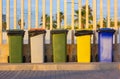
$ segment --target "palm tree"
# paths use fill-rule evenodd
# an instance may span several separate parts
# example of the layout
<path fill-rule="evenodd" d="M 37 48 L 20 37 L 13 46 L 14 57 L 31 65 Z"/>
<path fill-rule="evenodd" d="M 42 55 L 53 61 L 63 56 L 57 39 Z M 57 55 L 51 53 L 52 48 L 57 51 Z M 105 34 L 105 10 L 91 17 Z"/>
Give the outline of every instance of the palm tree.
<path fill-rule="evenodd" d="M 118 21 L 118 25 L 120 28 L 120 21 Z"/>
<path fill-rule="evenodd" d="M 108 24 L 107 20 L 107 17 L 103 19 L 103 27 L 107 27 L 107 22 Z M 114 27 L 114 22 L 111 18 L 110 21 L 110 27 Z M 97 24 L 97 28 L 100 28 L 100 21 L 98 21 Z M 117 25 L 120 26 L 120 21 L 118 21 Z"/>
<path fill-rule="evenodd" d="M 82 5 L 81 14 L 81 20 L 82 26 L 80 27 L 85 28 L 86 20 L 86 5 L 84 5 L 83 7 Z M 93 20 L 92 9 L 89 5 L 88 7 L 89 13 L 89 18 L 88 16 L 89 20 L 89 23 L 92 23 Z M 77 10 L 75 10 L 75 20 L 74 20 L 77 25 L 78 23 L 78 19 L 79 21 L 78 15 L 79 17 L 79 11 Z"/>
<path fill-rule="evenodd" d="M 50 29 L 50 16 L 46 14 L 45 15 L 46 19 L 45 17 L 45 27 L 48 29 Z M 43 15 L 41 18 L 41 22 L 43 22 Z M 43 23 L 39 24 L 42 25 L 43 25 Z"/>
<path fill-rule="evenodd" d="M 21 29 L 21 19 L 19 19 L 18 21 L 18 25 L 20 26 Z M 24 21 L 24 25 L 25 27 L 25 23 Z"/>
<path fill-rule="evenodd" d="M 2 31 L 6 31 L 7 26 L 6 22 L 3 21 L 2 24 Z"/>
<path fill-rule="evenodd" d="M 4 14 L 2 14 L 2 31 L 6 31 L 7 26 L 6 21 L 6 15 Z"/>
<path fill-rule="evenodd" d="M 50 17 L 47 13 L 45 16 L 46 17 L 45 20 L 45 27 L 48 29 L 50 29 Z M 57 27 L 56 22 L 57 24 L 56 20 L 53 20 L 53 28 L 55 29 Z M 43 16 L 41 17 L 41 21 L 40 25 L 43 25 L 42 21 L 43 23 Z"/>
<path fill-rule="evenodd" d="M 61 29 L 61 24 L 64 19 L 64 13 L 63 12 L 59 12 L 60 16 L 60 27 Z M 57 13 L 56 15 L 56 21 L 57 19 Z"/>

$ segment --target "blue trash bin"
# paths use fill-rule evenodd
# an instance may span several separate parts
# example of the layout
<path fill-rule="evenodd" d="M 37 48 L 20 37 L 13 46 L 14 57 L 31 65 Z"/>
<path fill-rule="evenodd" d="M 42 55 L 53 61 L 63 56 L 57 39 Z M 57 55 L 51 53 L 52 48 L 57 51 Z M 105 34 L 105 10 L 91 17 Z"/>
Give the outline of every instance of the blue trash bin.
<path fill-rule="evenodd" d="M 115 31 L 114 29 L 106 28 L 102 28 L 98 30 L 98 61 L 101 62 L 112 62 L 113 58 L 113 35 Z"/>

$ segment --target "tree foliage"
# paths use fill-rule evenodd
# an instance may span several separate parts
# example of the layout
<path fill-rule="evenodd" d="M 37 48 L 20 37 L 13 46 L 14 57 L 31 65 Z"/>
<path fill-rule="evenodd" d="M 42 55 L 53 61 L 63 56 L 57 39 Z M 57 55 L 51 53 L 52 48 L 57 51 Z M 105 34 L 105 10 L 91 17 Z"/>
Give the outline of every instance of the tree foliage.
<path fill-rule="evenodd" d="M 84 5 L 83 7 L 82 5 L 81 14 L 81 24 L 82 22 L 81 26 L 82 24 L 81 28 L 85 28 L 86 20 L 86 5 Z M 89 23 L 92 23 L 93 20 L 92 9 L 89 5 L 88 7 L 88 9 L 89 15 L 88 13 Z M 79 20 L 78 16 L 79 18 L 79 11 L 77 10 L 75 10 L 75 20 L 74 20 L 76 25 L 77 23 L 78 25 Z"/>

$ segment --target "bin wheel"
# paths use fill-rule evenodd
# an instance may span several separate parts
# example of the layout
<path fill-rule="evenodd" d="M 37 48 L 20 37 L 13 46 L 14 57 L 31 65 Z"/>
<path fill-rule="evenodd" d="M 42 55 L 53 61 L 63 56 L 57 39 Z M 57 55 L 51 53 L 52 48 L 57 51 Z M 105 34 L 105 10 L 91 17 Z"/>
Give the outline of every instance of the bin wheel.
<path fill-rule="evenodd" d="M 95 58 L 98 63 L 99 60 L 98 55 L 96 55 Z"/>
<path fill-rule="evenodd" d="M 66 58 L 66 62 L 69 62 L 69 55 L 67 55 Z"/>
<path fill-rule="evenodd" d="M 47 62 L 47 56 L 45 54 L 44 58 L 44 62 Z"/>
<path fill-rule="evenodd" d="M 90 63 L 91 62 L 93 61 L 93 56 L 91 55 Z"/>
<path fill-rule="evenodd" d="M 51 61 L 53 62 L 53 54 L 51 57 Z"/>
<path fill-rule="evenodd" d="M 23 63 L 26 62 L 26 58 L 27 57 L 23 56 Z"/>
<path fill-rule="evenodd" d="M 9 59 L 9 55 L 8 58 L 8 64 L 10 62 Z"/>

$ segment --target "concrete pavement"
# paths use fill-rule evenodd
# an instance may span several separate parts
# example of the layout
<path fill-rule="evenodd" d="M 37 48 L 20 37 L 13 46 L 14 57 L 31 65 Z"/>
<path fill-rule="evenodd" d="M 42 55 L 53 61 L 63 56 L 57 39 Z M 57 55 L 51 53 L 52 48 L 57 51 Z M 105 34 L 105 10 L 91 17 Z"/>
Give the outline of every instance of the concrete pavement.
<path fill-rule="evenodd" d="M 60 71 L 41 71 L 27 70 L 23 70 L 21 71 L 0 71 L 0 79 L 120 79 L 120 71 L 118 70 L 95 70 L 93 71 L 94 70 L 86 71 L 79 71 L 81 70 L 75 71 L 70 70 Z"/>
<path fill-rule="evenodd" d="M 120 79 L 120 63 L 115 63 L 116 62 L 112 63 L 51 63 L 35 64 L 28 63 L 14 64 L 0 64 L 0 79 Z"/>

